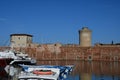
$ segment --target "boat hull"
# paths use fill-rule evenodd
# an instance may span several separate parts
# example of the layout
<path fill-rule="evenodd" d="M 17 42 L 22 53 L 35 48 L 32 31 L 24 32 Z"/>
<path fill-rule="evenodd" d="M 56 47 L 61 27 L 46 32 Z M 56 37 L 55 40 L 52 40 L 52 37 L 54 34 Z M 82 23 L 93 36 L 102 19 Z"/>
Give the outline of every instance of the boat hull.
<path fill-rule="evenodd" d="M 10 62 L 14 60 L 10 58 L 1 58 L 0 61 L 0 67 L 7 67 L 5 66 L 9 65 Z"/>
<path fill-rule="evenodd" d="M 5 68 L 8 64 L 9 66 L 9 63 L 14 59 L 8 58 L 3 58 L 5 59 L 1 58 L 0 59 L 0 80 L 7 80 L 8 76 L 7 71 L 6 73 Z"/>

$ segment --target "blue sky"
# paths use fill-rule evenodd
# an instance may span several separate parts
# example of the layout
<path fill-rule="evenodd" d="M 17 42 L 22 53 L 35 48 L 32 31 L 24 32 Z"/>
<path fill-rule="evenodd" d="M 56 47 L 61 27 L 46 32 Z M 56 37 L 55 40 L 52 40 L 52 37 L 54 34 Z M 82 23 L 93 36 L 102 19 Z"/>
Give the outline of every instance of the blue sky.
<path fill-rule="evenodd" d="M 79 43 L 78 30 L 85 26 L 92 30 L 92 44 L 99 42 L 104 43 L 111 43 L 112 40 L 116 43 L 120 42 L 120 0 L 0 0 L 0 28 L 1 26 L 0 33 L 0 45 L 8 45 L 9 43 L 10 34 L 17 33 L 24 33 L 33 35 L 33 41 L 36 43 L 54 43 L 59 42 L 63 44 L 67 44 L 69 43 L 74 44 L 78 44 Z"/>

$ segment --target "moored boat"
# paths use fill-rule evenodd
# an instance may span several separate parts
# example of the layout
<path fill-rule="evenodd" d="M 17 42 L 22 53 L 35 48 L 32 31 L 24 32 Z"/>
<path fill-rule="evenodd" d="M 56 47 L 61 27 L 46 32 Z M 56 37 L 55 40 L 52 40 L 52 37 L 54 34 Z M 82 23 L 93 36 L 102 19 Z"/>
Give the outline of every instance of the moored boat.
<path fill-rule="evenodd" d="M 0 52 L 0 67 L 6 67 L 4 66 L 9 65 L 10 62 L 14 60 L 15 56 L 12 52 L 8 51 L 3 51 L 5 52 Z"/>
<path fill-rule="evenodd" d="M 60 72 L 60 69 L 52 68 L 36 68 L 38 69 L 34 69 L 34 70 L 29 72 L 23 71 L 22 70 L 18 76 L 18 80 L 30 80 L 28 79 L 33 80 L 58 80 Z"/>
<path fill-rule="evenodd" d="M 58 72 L 59 76 L 58 75 L 57 79 L 50 79 L 51 80 L 64 80 L 64 78 L 66 78 L 72 70 L 74 66 L 72 65 L 61 66 L 51 65 L 35 65 L 37 66 L 31 65 L 24 65 L 20 64 L 20 65 L 23 69 L 22 73 L 23 72 L 26 73 L 28 75 L 29 73 L 29 76 L 26 77 L 30 79 L 32 77 L 30 76 L 32 71 L 33 74 L 37 74 L 38 75 L 37 78 L 39 77 L 40 78 L 39 74 L 40 75 L 42 76 L 43 75 L 44 76 L 45 74 L 45 76 L 54 74 L 54 71 L 57 72 L 54 70 L 52 69 L 58 69 L 59 70 L 59 74 Z M 35 76 L 32 75 L 34 78 L 36 75 Z M 42 80 L 46 80 L 45 78 Z M 50 80 L 48 78 L 47 80 Z M 23 77 L 22 79 L 24 80 Z"/>
<path fill-rule="evenodd" d="M 36 64 L 36 60 L 28 56 L 29 55 L 21 52 L 16 54 L 16 58 L 14 58 L 14 60 L 10 62 L 10 65 L 22 64 L 26 64 L 31 65 Z"/>
<path fill-rule="evenodd" d="M 15 51 L 9 50 L 1 52 L 0 53 L 0 67 L 4 69 L 4 72 L 10 76 L 13 76 L 16 71 L 17 70 L 13 67 L 11 66 L 15 66 L 19 64 L 27 64 L 31 65 L 36 64 L 36 60 L 32 58 L 29 57 L 28 54 L 20 53 L 19 54 L 14 52 Z"/>
<path fill-rule="evenodd" d="M 56 68 L 60 69 L 61 74 L 63 72 L 71 72 L 74 66 L 75 65 L 67 65 L 63 66 L 55 65 L 28 65 L 20 64 L 18 65 L 22 67 L 24 71 L 29 72 L 35 70 L 33 69 L 46 68 Z"/>
<path fill-rule="evenodd" d="M 36 60 L 32 58 L 29 57 L 28 54 L 20 53 L 19 54 L 14 52 L 15 51 L 9 50 L 1 52 L 0 53 L 0 63 L 1 61 L 0 66 L 4 67 L 10 64 L 10 65 L 19 64 L 31 64 L 29 65 L 33 64 L 36 64 Z"/>

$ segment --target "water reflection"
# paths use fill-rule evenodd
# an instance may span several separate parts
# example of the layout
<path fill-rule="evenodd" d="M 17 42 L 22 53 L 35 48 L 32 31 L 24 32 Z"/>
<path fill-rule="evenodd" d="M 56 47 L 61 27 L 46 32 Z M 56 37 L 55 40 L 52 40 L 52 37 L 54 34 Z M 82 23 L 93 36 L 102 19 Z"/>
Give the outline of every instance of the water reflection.
<path fill-rule="evenodd" d="M 95 61 L 91 62 L 85 61 L 39 61 L 38 64 L 43 64 L 58 65 L 69 65 L 73 64 L 75 65 L 74 69 L 72 73 L 66 80 L 120 80 L 120 70 L 119 66 L 120 68 L 120 63 L 118 62 L 101 62 Z"/>

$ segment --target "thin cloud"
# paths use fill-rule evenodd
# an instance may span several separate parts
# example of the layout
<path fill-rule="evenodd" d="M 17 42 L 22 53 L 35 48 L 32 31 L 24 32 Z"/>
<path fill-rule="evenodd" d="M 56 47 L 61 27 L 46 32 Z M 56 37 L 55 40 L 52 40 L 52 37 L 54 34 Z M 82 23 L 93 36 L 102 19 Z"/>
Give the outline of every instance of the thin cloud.
<path fill-rule="evenodd" d="M 0 21 L 6 21 L 8 19 L 4 18 L 0 18 Z"/>

